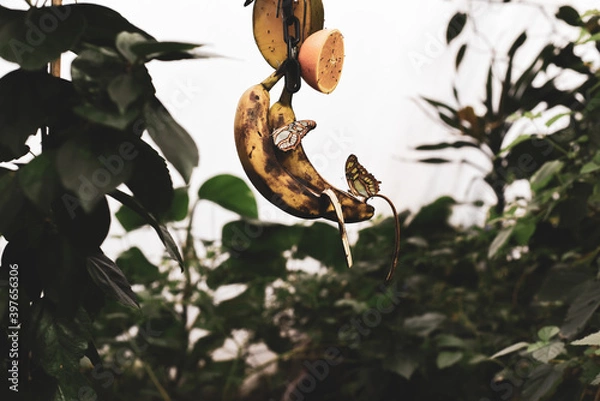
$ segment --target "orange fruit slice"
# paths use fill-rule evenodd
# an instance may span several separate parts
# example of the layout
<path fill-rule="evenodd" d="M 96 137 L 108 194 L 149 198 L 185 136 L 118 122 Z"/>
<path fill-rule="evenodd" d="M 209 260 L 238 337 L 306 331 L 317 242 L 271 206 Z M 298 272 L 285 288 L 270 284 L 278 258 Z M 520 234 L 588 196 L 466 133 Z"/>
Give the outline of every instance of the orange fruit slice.
<path fill-rule="evenodd" d="M 310 35 L 303 43 L 300 48 L 298 56 L 298 60 L 300 64 L 302 78 L 313 88 L 320 92 L 327 94 L 332 92 L 336 87 L 339 81 L 342 70 L 344 58 L 344 48 L 343 37 L 340 31 L 336 29 L 322 29 Z"/>

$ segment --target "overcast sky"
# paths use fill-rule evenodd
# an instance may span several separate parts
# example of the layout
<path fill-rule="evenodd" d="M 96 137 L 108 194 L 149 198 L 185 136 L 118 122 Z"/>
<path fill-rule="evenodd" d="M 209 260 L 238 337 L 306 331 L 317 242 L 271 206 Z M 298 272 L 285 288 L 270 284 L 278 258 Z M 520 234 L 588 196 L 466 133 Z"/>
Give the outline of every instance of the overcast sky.
<path fill-rule="evenodd" d="M 416 1 L 377 0 L 325 0 L 325 27 L 339 29 L 344 36 L 346 57 L 340 83 L 333 93 L 326 95 L 317 92 L 305 84 L 293 100 L 298 119 L 314 119 L 319 126 L 302 140 L 309 157 L 332 184 L 346 189 L 343 167 L 348 154 L 355 153 L 363 165 L 381 181 L 381 192 L 391 197 L 400 211 L 409 208 L 413 210 L 443 194 L 466 195 L 472 200 L 481 195 L 483 186 L 472 188 L 468 194 L 464 186 L 478 171 L 452 164 L 441 169 L 405 161 L 417 155 L 410 149 L 418 144 L 439 140 L 447 131 L 423 112 L 414 102 L 421 95 L 451 101 L 455 52 L 471 30 L 449 47 L 445 45 L 445 30 L 450 17 L 458 10 L 467 11 L 467 1 L 422 0 Z M 200 164 L 193 175 L 192 186 L 194 193 L 201 183 L 215 174 L 230 173 L 246 178 L 237 157 L 233 137 L 233 117 L 239 96 L 250 86 L 263 80 L 272 70 L 259 53 L 252 36 L 251 7 L 242 7 L 243 0 L 126 0 L 93 1 L 111 7 L 160 40 L 174 40 L 208 44 L 207 50 L 220 54 L 225 58 L 174 62 L 153 62 L 148 65 L 159 96 L 175 117 L 193 136 L 200 150 Z M 535 7 L 517 4 L 512 7 L 489 7 L 481 1 L 474 1 L 478 6 L 471 10 L 477 17 L 479 28 L 502 53 L 526 26 L 532 27 L 535 40 L 525 47 L 532 53 L 548 39 L 551 31 L 547 18 Z M 480 100 L 489 58 L 488 44 L 481 39 L 477 44 L 479 51 L 467 53 L 457 84 L 464 106 Z M 199 234 L 206 238 L 219 238 L 222 222 L 236 217 L 207 203 L 201 206 L 198 215 Z M 289 223 L 298 222 L 261 199 L 257 192 L 261 218 Z M 569 2 L 581 11 L 598 6 L 595 0 Z M 0 0 L 1 5 L 22 8 L 26 2 L 22 0 Z M 374 202 L 378 214 L 389 215 L 389 209 L 385 203 Z M 14 65 L 0 61 L 0 75 L 14 69 Z M 565 2 L 538 1 L 547 5 L 551 14 L 557 10 L 551 5 Z M 281 88 L 278 84 L 272 97 L 277 97 Z M 63 75 L 68 77 L 68 65 L 63 68 Z M 174 171 L 175 183 L 182 182 Z"/>

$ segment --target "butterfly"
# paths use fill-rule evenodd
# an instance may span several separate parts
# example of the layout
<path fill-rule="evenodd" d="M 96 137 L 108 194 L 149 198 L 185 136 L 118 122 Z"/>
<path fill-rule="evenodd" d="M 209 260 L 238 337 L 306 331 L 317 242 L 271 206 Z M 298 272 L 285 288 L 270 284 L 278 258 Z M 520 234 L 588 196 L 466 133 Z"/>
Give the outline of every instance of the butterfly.
<path fill-rule="evenodd" d="M 281 150 L 286 152 L 294 149 L 299 145 L 302 138 L 310 131 L 316 127 L 316 122 L 311 120 L 299 120 L 278 128 L 271 134 L 275 145 Z"/>
<path fill-rule="evenodd" d="M 359 163 L 357 158 L 353 153 L 346 159 L 345 170 L 346 179 L 350 189 L 350 191 L 353 195 L 368 198 L 372 197 L 378 193 L 380 189 L 379 186 L 380 182 Z"/>

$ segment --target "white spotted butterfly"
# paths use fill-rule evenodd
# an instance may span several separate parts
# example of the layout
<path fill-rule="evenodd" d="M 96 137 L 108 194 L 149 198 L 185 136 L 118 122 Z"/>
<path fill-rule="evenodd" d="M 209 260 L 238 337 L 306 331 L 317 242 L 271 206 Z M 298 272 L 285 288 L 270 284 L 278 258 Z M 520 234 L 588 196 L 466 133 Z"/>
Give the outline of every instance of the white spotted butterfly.
<path fill-rule="evenodd" d="M 379 186 L 380 182 L 359 163 L 357 157 L 352 153 L 347 159 L 345 166 L 345 174 L 351 193 L 357 196 L 361 196 L 366 198 L 370 198 L 378 193 L 380 189 Z"/>
<path fill-rule="evenodd" d="M 316 122 L 311 120 L 299 120 L 278 128 L 271 134 L 275 145 L 282 151 L 287 151 L 295 149 L 300 143 L 302 138 L 310 131 L 316 127 Z"/>

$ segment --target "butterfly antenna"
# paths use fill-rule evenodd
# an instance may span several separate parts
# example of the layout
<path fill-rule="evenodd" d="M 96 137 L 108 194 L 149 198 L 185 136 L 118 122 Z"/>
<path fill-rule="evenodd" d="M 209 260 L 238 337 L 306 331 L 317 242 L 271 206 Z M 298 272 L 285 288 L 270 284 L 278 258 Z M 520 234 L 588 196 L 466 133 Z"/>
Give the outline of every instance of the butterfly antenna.
<path fill-rule="evenodd" d="M 322 193 L 328 196 L 334 208 L 338 222 L 338 226 L 345 255 L 348 268 L 352 268 L 353 262 L 348 237 L 346 229 L 340 201 L 334 191 L 327 187 Z"/>
<path fill-rule="evenodd" d="M 388 282 L 392 279 L 396 269 L 399 257 L 400 249 L 400 223 L 397 211 L 393 203 L 387 196 L 377 193 L 371 197 L 378 197 L 384 199 L 391 207 L 395 223 L 395 246 L 392 264 L 388 273 L 385 280 Z"/>

